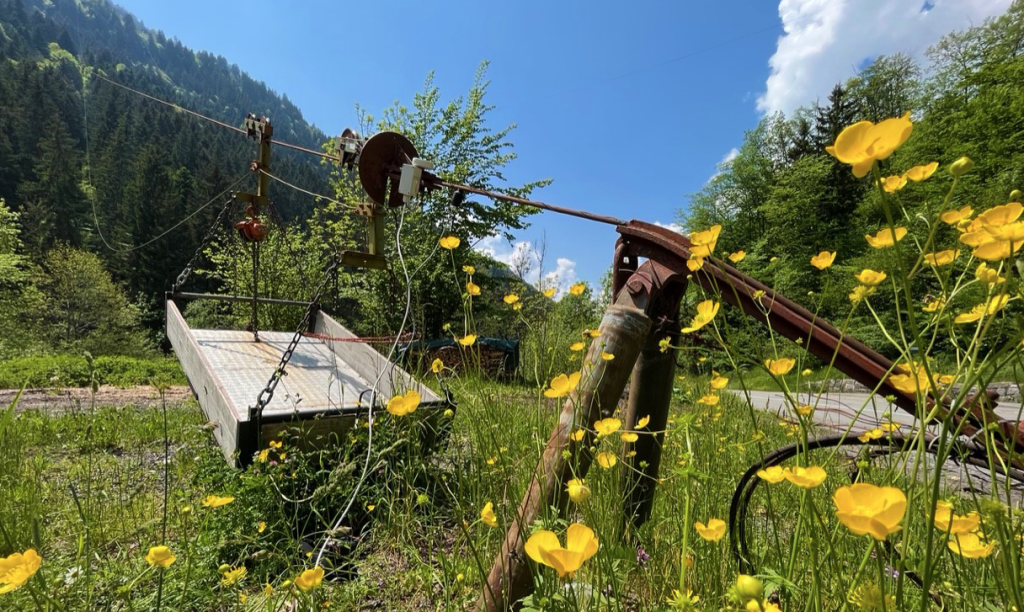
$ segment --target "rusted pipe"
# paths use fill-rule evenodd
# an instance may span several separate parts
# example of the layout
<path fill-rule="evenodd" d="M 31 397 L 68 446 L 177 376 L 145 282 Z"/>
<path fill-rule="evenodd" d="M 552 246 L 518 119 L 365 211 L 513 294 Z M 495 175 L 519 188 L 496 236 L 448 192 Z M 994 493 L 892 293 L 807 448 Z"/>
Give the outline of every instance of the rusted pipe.
<path fill-rule="evenodd" d="M 566 400 L 528 489 L 508 530 L 500 551 L 494 561 L 477 609 L 492 612 L 505 611 L 531 592 L 533 586 L 530 563 L 523 548 L 533 523 L 548 508 L 553 506 L 564 512 L 567 496 L 563 493 L 568 479 L 584 477 L 592 461 L 589 449 L 594 442 L 592 423 L 614 413 L 634 364 L 651 327 L 651 321 L 640 309 L 613 304 L 607 309 L 600 326 L 601 338 L 592 343 L 584 362 L 583 375 L 578 387 Z M 587 428 L 587 433 L 581 442 L 570 442 L 569 436 L 576 428 Z M 601 358 L 602 350 L 614 354 L 615 358 L 609 362 Z"/>

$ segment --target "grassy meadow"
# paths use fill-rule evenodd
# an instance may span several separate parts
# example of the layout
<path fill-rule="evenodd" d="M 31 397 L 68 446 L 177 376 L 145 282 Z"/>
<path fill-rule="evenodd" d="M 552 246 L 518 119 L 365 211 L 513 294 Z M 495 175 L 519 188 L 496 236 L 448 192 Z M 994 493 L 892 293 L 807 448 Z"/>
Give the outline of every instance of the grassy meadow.
<path fill-rule="evenodd" d="M 1022 296 L 1011 260 L 1024 243 L 1020 191 L 1008 201 L 965 206 L 953 197 L 971 162 L 927 163 L 884 178 L 878 166 L 911 134 L 910 114 L 877 123 L 862 122 L 843 130 L 830 152 L 859 177 L 869 174 L 888 223 L 866 238 L 874 263 L 849 279 L 832 267 L 838 252 L 825 250 L 808 261 L 807 272 L 849 286 L 849 316 L 836 324 L 845 331 L 854 314 L 873 317 L 894 363 L 886 378 L 890 388 L 916 401 L 920 427 L 903 427 L 888 419 L 865 431 L 821 431 L 814 421 L 815 404 L 794 393 L 808 380 L 833 377 L 833 367 L 808 357 L 800 345 L 719 312 L 722 299 L 711 283 L 694 284 L 682 307 L 682 334 L 660 340 L 680 364 L 666 430 L 650 431 L 647 417 L 626 424 L 622 408 L 591 423 L 576 391 L 595 382 L 602 363 L 613 360 L 600 330 L 526 320 L 520 295 L 508 292 L 499 303 L 533 335 L 524 352 L 538 383 L 497 384 L 474 373 L 474 304 L 484 300 L 470 265 L 458 269 L 452 254 L 452 280 L 466 310 L 462 324 L 448 327 L 465 352 L 459 372 L 436 360 L 424 380 L 456 397 L 458 408 L 445 413 L 451 433 L 443 447 L 429 453 L 420 443 L 419 395 L 412 391 L 390 398 L 338 440 L 317 450 L 300 450 L 301 430 L 267 442 L 246 470 L 229 469 L 196 405 L 141 409 L 91 406 L 57 414 L 6 409 L 0 426 L 0 605 L 5 610 L 473 610 L 487 588 L 485 578 L 522 500 L 563 405 L 575 416 L 562 452 L 574 476 L 522 534 L 534 592 L 516 604 L 524 610 L 743 610 L 747 612 L 930 610 L 1024 610 L 1020 481 L 1018 442 L 980 406 L 974 421 L 960 418 L 970 391 L 1021 365 L 1021 327 L 1012 314 Z M 636 529 L 624 520 L 622 509 L 633 443 L 651 434 L 665 437 L 652 519 Z M 909 216 L 894 193 L 926 180 L 948 184 L 948 195 L 927 215 Z M 779 391 L 793 410 L 786 420 L 753 410 L 741 391 L 767 385 Z M 690 271 L 697 276 L 715 251 L 721 225 L 691 233 Z M 727 530 L 733 493 L 747 471 L 755 485 L 742 518 L 745 534 Z M 966 481 L 950 480 L 945 468 L 969 458 L 976 472 Z M 446 234 L 439 247 L 453 253 L 461 241 Z M 577 471 L 585 454 L 596 459 L 587 474 Z M 743 268 L 743 251 L 720 255 Z M 763 292 L 754 298 L 767 311 L 773 304 Z M 736 545 L 747 552 L 740 564 L 730 550 Z M 699 347 L 685 339 L 693 333 L 704 338 Z M 879 317 L 875 303 L 895 311 Z M 578 283 L 567 300 L 587 290 Z"/>

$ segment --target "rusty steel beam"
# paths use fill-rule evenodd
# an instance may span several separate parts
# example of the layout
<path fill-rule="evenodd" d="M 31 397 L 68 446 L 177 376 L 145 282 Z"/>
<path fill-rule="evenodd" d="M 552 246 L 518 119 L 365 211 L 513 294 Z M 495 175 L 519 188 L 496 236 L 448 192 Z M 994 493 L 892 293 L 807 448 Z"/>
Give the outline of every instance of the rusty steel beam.
<path fill-rule="evenodd" d="M 841 331 L 836 327 L 757 280 L 716 258 L 709 258 L 698 272 L 692 274 L 692 279 L 710 292 L 719 293 L 725 301 L 741 309 L 744 313 L 770 325 L 774 331 L 791 340 L 802 340 L 809 352 L 882 396 L 892 396 L 897 406 L 920 417 L 915 396 L 896 389 L 888 379 L 895 368 L 894 362 Z M 684 237 L 665 228 L 635 220 L 616 229 L 621 235 L 620 244 L 639 256 L 657 261 L 681 274 L 687 274 L 685 264 L 689 260 L 691 243 Z M 966 418 L 960 431 L 965 435 L 972 435 L 989 423 L 995 423 L 1010 442 L 1009 450 L 1019 453 L 1024 436 L 1024 424 L 1003 420 L 993 411 L 994 399 L 982 394 L 969 400 L 952 415 L 957 423 Z M 948 399 L 943 403 L 949 408 Z"/>

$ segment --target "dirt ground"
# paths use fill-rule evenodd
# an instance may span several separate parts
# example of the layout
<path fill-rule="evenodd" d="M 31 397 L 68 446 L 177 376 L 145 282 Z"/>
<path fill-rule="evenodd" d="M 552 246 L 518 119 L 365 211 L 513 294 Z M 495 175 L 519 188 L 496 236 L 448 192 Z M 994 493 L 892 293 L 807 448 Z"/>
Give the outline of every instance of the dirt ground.
<path fill-rule="evenodd" d="M 16 410 L 38 409 L 52 411 L 60 411 L 88 407 L 93 399 L 89 388 L 71 388 L 69 389 L 26 389 L 19 400 Z M 95 395 L 96 405 L 115 406 L 131 405 L 144 406 L 160 406 L 160 395 L 156 388 L 149 386 L 140 386 L 128 388 L 122 388 L 111 386 L 100 386 Z M 168 405 L 178 405 L 193 397 L 191 390 L 188 386 L 171 386 L 164 392 Z M 0 409 L 7 408 L 19 391 L 12 389 L 0 389 Z"/>

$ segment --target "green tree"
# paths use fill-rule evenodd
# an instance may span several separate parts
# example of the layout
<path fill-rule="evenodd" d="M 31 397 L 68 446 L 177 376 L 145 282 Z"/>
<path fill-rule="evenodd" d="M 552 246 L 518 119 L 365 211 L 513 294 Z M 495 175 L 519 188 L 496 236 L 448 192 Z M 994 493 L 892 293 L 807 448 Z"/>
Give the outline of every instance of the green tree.
<path fill-rule="evenodd" d="M 59 245 L 47 253 L 44 264 L 47 275 L 41 284 L 48 305 L 43 311 L 42 317 L 50 334 L 51 345 L 61 350 L 75 352 L 88 351 L 96 355 L 127 355 L 140 356 L 152 351 L 152 347 L 139 328 L 139 310 L 124 295 L 96 255 L 63 245 Z"/>
<path fill-rule="evenodd" d="M 0 198 L 0 329 L 5 330 L 0 336 L 0 360 L 43 350 L 44 343 L 39 333 L 39 327 L 33 315 L 43 310 L 45 303 L 32 281 L 33 269 L 30 260 L 24 256 L 22 242 L 20 236 L 19 215 L 8 208 L 4 200 Z"/>

